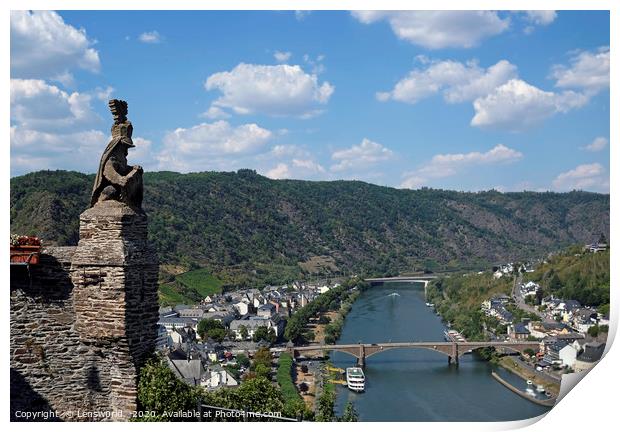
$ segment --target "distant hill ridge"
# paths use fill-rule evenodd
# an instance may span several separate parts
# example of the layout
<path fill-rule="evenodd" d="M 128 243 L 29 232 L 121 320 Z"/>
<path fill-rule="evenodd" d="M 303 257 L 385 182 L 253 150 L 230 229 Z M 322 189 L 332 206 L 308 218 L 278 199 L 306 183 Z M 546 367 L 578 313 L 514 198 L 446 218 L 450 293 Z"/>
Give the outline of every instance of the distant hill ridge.
<path fill-rule="evenodd" d="M 248 169 L 235 172 L 209 172 L 185 174 L 170 172 L 145 172 L 144 207 L 149 216 L 150 237 L 157 246 L 162 263 L 185 264 L 187 268 L 206 267 L 216 272 L 225 268 L 237 268 L 255 272 L 257 262 L 277 266 L 293 266 L 317 256 L 333 257 L 337 268 L 358 272 L 389 273 L 422 268 L 433 270 L 454 266 L 478 266 L 537 256 L 571 244 L 592 242 L 602 233 L 609 237 L 609 195 L 584 192 L 556 193 L 500 193 L 496 191 L 469 193 L 433 189 L 405 190 L 379 186 L 358 181 L 329 181 L 271 180 Z M 48 244 L 76 244 L 78 237 L 78 217 L 88 204 L 94 176 L 65 171 L 39 171 L 11 179 L 10 206 L 11 233 L 37 234 Z"/>

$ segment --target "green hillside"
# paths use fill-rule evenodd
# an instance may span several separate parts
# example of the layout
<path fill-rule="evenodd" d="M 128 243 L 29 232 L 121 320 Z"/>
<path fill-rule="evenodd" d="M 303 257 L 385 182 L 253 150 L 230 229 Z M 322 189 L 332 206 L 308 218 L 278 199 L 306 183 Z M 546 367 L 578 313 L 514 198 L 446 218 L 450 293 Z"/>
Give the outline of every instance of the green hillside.
<path fill-rule="evenodd" d="M 454 275 L 450 277 L 437 279 L 428 285 L 427 292 L 428 301 L 434 303 L 437 310 L 444 320 L 451 323 L 454 328 L 462 332 L 466 338 L 473 340 L 485 340 L 482 330 L 483 322 L 489 321 L 481 311 L 481 303 L 496 295 L 502 294 L 509 295 L 513 284 L 513 278 L 506 278 L 494 279 L 490 271 L 482 274 Z"/>
<path fill-rule="evenodd" d="M 312 262 L 313 257 L 333 258 L 329 266 L 319 266 L 324 272 L 390 274 L 415 270 L 446 270 L 465 267 L 480 268 L 488 264 L 535 257 L 571 244 L 589 242 L 609 232 L 609 195 L 581 192 L 559 193 L 501 193 L 494 191 L 471 193 L 428 189 L 402 190 L 355 181 L 318 182 L 268 179 L 249 170 L 235 172 L 212 172 L 185 174 L 169 172 L 145 173 L 144 207 L 149 216 L 149 236 L 158 249 L 161 262 L 180 266 L 185 271 L 201 268 L 223 281 L 223 287 L 274 283 L 297 277 L 303 270 L 297 263 Z M 75 244 L 77 240 L 78 216 L 87 206 L 94 176 L 64 171 L 41 171 L 11 179 L 11 232 L 40 235 L 47 244 Z"/>
<path fill-rule="evenodd" d="M 552 256 L 533 273 L 527 275 L 530 279 L 540 283 L 543 289 L 544 295 L 552 294 L 560 298 L 577 300 L 584 305 L 596 306 L 609 304 L 610 298 L 610 250 L 595 253 L 585 252 L 580 247 L 576 247 Z"/>

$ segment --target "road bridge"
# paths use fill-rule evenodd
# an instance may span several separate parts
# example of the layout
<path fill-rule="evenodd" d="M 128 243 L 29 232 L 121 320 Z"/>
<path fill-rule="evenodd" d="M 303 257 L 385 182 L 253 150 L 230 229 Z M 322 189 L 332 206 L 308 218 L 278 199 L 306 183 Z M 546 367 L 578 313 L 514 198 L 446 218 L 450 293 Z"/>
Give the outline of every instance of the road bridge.
<path fill-rule="evenodd" d="M 425 287 L 429 282 L 438 278 L 438 276 L 434 275 L 419 275 L 415 276 L 402 276 L 386 277 L 368 278 L 364 281 L 374 284 L 396 282 L 414 282 L 425 283 Z"/>
<path fill-rule="evenodd" d="M 428 283 L 438 278 L 438 276 L 434 275 L 419 275 L 415 276 L 400 276 L 388 277 L 368 278 L 364 280 L 372 284 L 370 285 L 378 284 L 398 282 L 409 282 L 424 283 L 424 288 L 425 300 L 427 297 L 427 289 Z"/>
<path fill-rule="evenodd" d="M 453 363 L 458 364 L 460 356 L 474 350 L 486 347 L 493 347 L 497 349 L 506 350 L 517 352 L 522 352 L 528 348 L 538 352 L 541 343 L 532 341 L 500 342 L 489 341 L 491 342 L 396 342 L 365 344 L 343 344 L 325 345 L 292 346 L 281 348 L 272 348 L 271 352 L 289 352 L 294 358 L 304 353 L 328 351 L 334 351 L 343 352 L 354 356 L 357 360 L 357 365 L 361 367 L 365 366 L 367 358 L 376 354 L 393 349 L 425 349 L 439 352 L 447 356 L 449 364 Z"/>

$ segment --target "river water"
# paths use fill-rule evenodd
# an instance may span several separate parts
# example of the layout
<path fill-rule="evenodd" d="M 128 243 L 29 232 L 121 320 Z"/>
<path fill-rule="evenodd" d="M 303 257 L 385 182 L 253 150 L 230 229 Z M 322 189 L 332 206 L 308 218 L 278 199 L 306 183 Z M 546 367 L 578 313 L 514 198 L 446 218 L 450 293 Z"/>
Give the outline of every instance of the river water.
<path fill-rule="evenodd" d="M 338 385 L 336 412 L 341 415 L 347 401 L 353 401 L 361 421 L 501 421 L 525 419 L 543 414 L 549 409 L 523 399 L 503 386 L 491 376 L 492 367 L 489 363 L 481 360 L 475 355 L 461 356 L 459 366 L 448 365 L 447 355 L 424 349 L 395 349 L 376 354 L 367 359 L 365 371 L 366 377 L 366 391 L 360 395 Z M 347 317 L 338 343 L 361 343 L 430 341 L 443 341 L 445 328 L 440 318 L 425 305 L 423 285 L 410 283 L 391 283 L 372 287 L 359 296 Z M 355 358 L 344 353 L 333 352 L 331 358 L 334 365 L 342 369 L 355 365 Z M 523 380 L 507 371 L 499 370 L 500 375 L 519 388 L 526 388 Z M 399 296 L 389 296 L 395 292 Z"/>

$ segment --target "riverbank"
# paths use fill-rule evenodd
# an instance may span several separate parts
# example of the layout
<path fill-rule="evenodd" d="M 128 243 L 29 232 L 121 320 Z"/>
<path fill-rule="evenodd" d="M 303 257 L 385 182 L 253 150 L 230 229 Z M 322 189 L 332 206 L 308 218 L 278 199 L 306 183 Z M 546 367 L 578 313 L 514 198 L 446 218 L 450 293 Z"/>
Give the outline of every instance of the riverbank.
<path fill-rule="evenodd" d="M 520 390 L 499 376 L 496 372 L 492 372 L 492 376 L 500 383 L 510 390 L 527 400 L 531 402 L 542 406 L 549 407 L 553 407 L 555 404 L 556 398 L 552 397 L 548 399 L 541 400 L 534 397 Z"/>
<path fill-rule="evenodd" d="M 499 360 L 498 365 L 510 372 L 518 376 L 527 381 L 531 381 L 536 385 L 542 385 L 545 389 L 551 393 L 553 398 L 558 396 L 560 388 L 560 381 L 554 381 L 550 379 L 545 379 L 533 372 L 522 367 L 509 356 L 505 356 Z"/>
<path fill-rule="evenodd" d="M 393 349 L 368 357 L 364 371 L 366 378 L 366 391 L 362 393 L 351 392 L 344 386 L 336 385 L 337 395 L 335 409 L 336 415 L 343 415 L 347 404 L 353 403 L 359 415 L 360 421 L 510 421 L 534 417 L 546 412 L 549 408 L 531 403 L 499 384 L 491 375 L 492 364 L 478 360 L 477 355 L 464 355 L 458 367 L 447 366 L 445 354 L 425 349 Z M 392 283 L 376 286 L 361 293 L 348 314 L 338 342 L 342 344 L 424 341 L 441 341 L 444 337 L 445 324 L 426 304 L 423 285 L 410 283 Z M 330 360 L 336 368 L 345 369 L 355 364 L 355 358 L 345 352 L 331 352 Z"/>
<path fill-rule="evenodd" d="M 320 315 L 319 322 L 323 316 L 329 319 L 329 323 L 322 323 L 324 324 L 317 323 L 312 330 L 314 334 L 314 343 L 321 344 L 325 344 L 325 329 L 328 324 L 332 322 L 340 316 L 339 311 L 328 311 Z"/>

